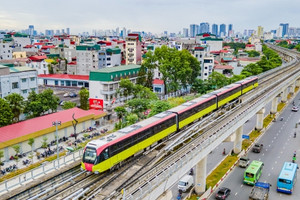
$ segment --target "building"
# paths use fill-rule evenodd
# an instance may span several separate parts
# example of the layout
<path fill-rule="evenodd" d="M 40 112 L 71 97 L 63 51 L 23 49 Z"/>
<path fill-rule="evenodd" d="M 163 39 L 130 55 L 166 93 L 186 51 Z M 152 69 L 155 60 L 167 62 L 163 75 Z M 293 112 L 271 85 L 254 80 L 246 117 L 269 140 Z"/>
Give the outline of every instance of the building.
<path fill-rule="evenodd" d="M 220 29 L 219 36 L 221 37 L 225 37 L 226 35 L 226 25 L 224 24 L 220 24 Z"/>
<path fill-rule="evenodd" d="M 13 54 L 12 49 L 13 51 L 12 44 L 11 42 L 6 43 L 8 42 L 4 43 L 0 43 L 0 60 L 6 60 L 11 59 L 13 58 Z"/>
<path fill-rule="evenodd" d="M 258 26 L 257 32 L 257 36 L 258 38 L 262 38 L 263 36 L 264 30 L 263 32 L 263 27 L 262 26 Z"/>
<path fill-rule="evenodd" d="M 121 53 L 121 49 L 117 48 L 106 48 L 108 49 L 100 50 L 98 53 L 98 59 L 99 57 L 98 65 L 98 69 L 104 68 L 107 67 L 111 67 L 120 66 L 121 64 L 121 60 L 122 58 Z"/>
<path fill-rule="evenodd" d="M 232 37 L 234 33 L 233 30 L 233 24 L 229 24 L 228 27 L 228 37 Z"/>
<path fill-rule="evenodd" d="M 116 102 L 122 102 L 131 97 L 116 96 L 117 89 L 119 89 L 119 83 L 122 78 L 127 78 L 132 82 L 135 84 L 141 66 L 139 65 L 121 65 L 123 66 L 105 68 L 93 71 L 90 72 L 89 82 L 90 99 L 98 99 L 103 100 L 103 105 L 105 109 L 108 105 L 110 105 L 114 98 L 116 98 Z"/>
<path fill-rule="evenodd" d="M 76 47 L 76 57 L 77 67 L 77 71 L 76 75 L 89 75 L 90 71 L 92 70 L 96 70 L 98 67 L 98 51 L 100 50 L 100 46 L 98 45 L 79 45 L 77 46 Z"/>
<path fill-rule="evenodd" d="M 69 35 L 70 35 L 70 28 L 66 28 L 66 34 Z"/>
<path fill-rule="evenodd" d="M 141 64 L 141 57 L 142 51 L 141 40 L 141 36 L 138 34 L 133 33 L 129 33 L 127 37 L 126 38 L 126 48 L 125 53 L 126 61 L 126 65 L 132 65 Z"/>
<path fill-rule="evenodd" d="M 12 37 L 13 39 L 15 48 L 19 47 L 22 48 L 27 45 L 30 45 L 31 44 L 31 40 L 29 36 L 30 35 L 19 33 L 15 33 Z"/>
<path fill-rule="evenodd" d="M 38 75 L 38 84 L 41 85 L 47 86 L 64 87 L 74 87 L 83 88 L 81 87 L 89 88 L 89 76 L 87 75 L 78 75 L 60 74 L 42 74 Z"/>
<path fill-rule="evenodd" d="M 199 29 L 199 33 L 201 34 L 204 33 L 209 33 L 210 32 L 209 29 L 209 23 L 205 22 L 204 23 L 200 23 Z"/>
<path fill-rule="evenodd" d="M 27 66 L 37 70 L 38 74 L 49 74 L 49 71 L 47 62 L 44 60 L 48 58 L 45 56 L 31 56 L 30 58 L 29 56 L 30 62 L 26 63 Z"/>
<path fill-rule="evenodd" d="M 76 108 L 69 109 L 35 118 L 23 121 L 13 124 L 6 126 L 0 128 L 1 135 L 0 142 L 0 150 L 4 150 L 4 160 L 8 161 L 10 157 L 15 155 L 15 152 L 12 146 L 18 144 L 20 145 L 20 153 L 26 153 L 31 151 L 31 147 L 28 143 L 29 138 L 34 138 L 33 149 L 34 150 L 41 148 L 43 142 L 43 138 L 46 137 L 49 144 L 51 140 L 56 140 L 56 128 L 52 123 L 58 120 L 62 124 L 57 126 L 58 131 L 57 132 L 59 138 L 70 137 L 73 132 L 74 134 L 74 129 L 72 125 L 73 117 L 72 119 L 73 114 L 78 123 L 76 127 L 77 133 L 90 127 L 95 127 L 100 126 L 103 124 L 106 113 L 102 111 L 96 110 L 83 110 L 79 108 L 75 107 Z"/>
<path fill-rule="evenodd" d="M 217 37 L 218 33 L 218 25 L 217 24 L 213 24 L 212 27 L 212 34 L 216 35 Z"/>
<path fill-rule="evenodd" d="M 188 28 L 183 28 L 183 37 L 187 37 L 185 38 L 189 37 L 188 30 Z"/>
<path fill-rule="evenodd" d="M 288 29 L 289 31 L 289 24 L 287 23 L 280 23 L 280 25 L 282 28 L 282 36 L 280 37 L 285 37 L 289 36 Z"/>
<path fill-rule="evenodd" d="M 199 32 L 199 25 L 195 24 L 191 24 L 190 27 L 190 37 L 195 38 L 196 36 Z"/>
<path fill-rule="evenodd" d="M 16 93 L 21 95 L 26 99 L 31 91 L 33 91 L 38 92 L 37 75 L 37 71 L 34 69 L 25 66 L 19 67 L 12 67 L 14 66 L 8 67 L 9 66 L 0 65 L 0 98 L 3 98 L 8 95 L 12 93 Z"/>
<path fill-rule="evenodd" d="M 28 33 L 30 36 L 34 36 L 34 25 L 29 25 Z"/>
<path fill-rule="evenodd" d="M 199 76 L 199 78 L 203 80 L 207 80 L 209 76 L 213 71 L 214 62 L 214 58 L 213 56 L 209 54 L 209 48 L 208 50 L 207 46 L 201 46 L 199 47 L 195 47 L 194 50 L 193 54 L 200 63 L 201 70 Z"/>

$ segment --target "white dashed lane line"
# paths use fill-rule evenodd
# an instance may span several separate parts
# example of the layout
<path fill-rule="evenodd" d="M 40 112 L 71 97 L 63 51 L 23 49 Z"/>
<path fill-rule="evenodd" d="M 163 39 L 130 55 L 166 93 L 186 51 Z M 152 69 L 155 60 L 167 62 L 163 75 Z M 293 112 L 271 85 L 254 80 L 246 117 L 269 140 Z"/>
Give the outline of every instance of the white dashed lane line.
<path fill-rule="evenodd" d="M 236 191 L 235 196 L 238 194 Z"/>

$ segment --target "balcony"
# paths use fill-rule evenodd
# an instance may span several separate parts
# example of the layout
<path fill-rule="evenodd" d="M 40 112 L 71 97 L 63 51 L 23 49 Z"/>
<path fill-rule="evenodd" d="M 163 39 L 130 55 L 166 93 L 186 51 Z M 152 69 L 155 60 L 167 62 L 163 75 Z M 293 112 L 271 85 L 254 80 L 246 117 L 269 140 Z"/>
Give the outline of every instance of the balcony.
<path fill-rule="evenodd" d="M 99 92 L 103 95 L 111 95 L 116 93 L 116 90 L 102 90 Z"/>

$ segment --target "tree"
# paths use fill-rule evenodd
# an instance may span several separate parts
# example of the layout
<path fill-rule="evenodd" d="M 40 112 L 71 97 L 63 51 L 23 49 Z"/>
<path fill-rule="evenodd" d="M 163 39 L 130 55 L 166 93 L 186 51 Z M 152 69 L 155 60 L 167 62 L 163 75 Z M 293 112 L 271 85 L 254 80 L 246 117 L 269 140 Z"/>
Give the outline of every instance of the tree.
<path fill-rule="evenodd" d="M 59 98 L 55 95 L 53 94 L 53 90 L 51 89 L 47 89 L 42 92 L 43 93 L 38 94 L 38 98 L 41 103 L 42 103 L 43 107 L 43 112 L 45 112 L 51 110 L 51 112 L 56 111 L 58 106 L 59 100 Z"/>
<path fill-rule="evenodd" d="M 64 110 L 76 107 L 76 103 L 71 101 L 65 101 L 63 105 L 62 106 L 62 107 Z"/>
<path fill-rule="evenodd" d="M 0 114 L 1 112 L 0 119 L 0 127 L 8 125 L 12 123 L 13 119 L 14 116 L 12 111 L 7 101 L 3 100 L 5 99 L 0 98 Z"/>
<path fill-rule="evenodd" d="M 151 110 L 149 114 L 148 117 L 150 117 L 162 112 L 167 110 L 171 108 L 170 104 L 168 102 L 164 101 L 156 100 L 158 101 L 155 101 L 151 102 L 151 106 L 150 104 Z"/>
<path fill-rule="evenodd" d="M 127 113 L 127 112 L 125 108 L 126 107 L 120 106 L 118 107 L 117 107 L 114 109 L 117 114 L 117 115 L 120 121 Z"/>
<path fill-rule="evenodd" d="M 24 113 L 28 116 L 26 116 L 27 119 L 36 117 L 40 116 L 43 112 L 43 107 L 42 103 L 41 103 L 38 95 L 35 91 L 31 91 L 29 94 L 29 95 L 26 102 L 25 103 Z"/>
<path fill-rule="evenodd" d="M 47 141 L 48 139 L 45 135 L 42 140 L 44 140 L 42 142 L 42 146 L 40 147 L 44 148 L 47 148 L 48 144 Z"/>
<path fill-rule="evenodd" d="M 80 108 L 86 110 L 90 109 L 89 108 L 88 100 L 89 96 L 89 91 L 85 88 L 83 86 L 79 92 L 80 100 Z"/>
<path fill-rule="evenodd" d="M 131 95 L 133 94 L 134 88 L 135 87 L 133 83 L 128 79 L 121 79 L 120 83 L 119 84 L 119 92 L 121 95 L 126 97 L 126 98 Z"/>
<path fill-rule="evenodd" d="M 220 88 L 228 84 L 229 80 L 226 76 L 220 73 L 216 72 L 212 72 L 209 76 L 208 79 L 210 84 L 216 89 Z"/>
<path fill-rule="evenodd" d="M 250 50 L 252 51 L 245 51 L 248 53 L 248 57 L 256 57 L 260 56 L 260 53 L 254 50 Z"/>
<path fill-rule="evenodd" d="M 28 143 L 29 146 L 30 144 L 31 148 L 31 156 L 30 156 L 32 160 L 32 164 L 33 162 L 33 145 L 35 141 L 34 138 L 29 138 Z"/>
<path fill-rule="evenodd" d="M 153 92 L 152 91 L 150 88 L 142 86 L 143 85 L 136 84 L 135 86 L 134 84 L 133 92 L 134 98 L 139 98 L 143 99 L 156 100 L 158 99 L 157 95 Z"/>
<path fill-rule="evenodd" d="M 234 83 L 241 80 L 245 79 L 247 77 L 244 75 L 233 75 L 230 79 L 230 83 Z"/>
<path fill-rule="evenodd" d="M 138 120 L 138 116 L 135 114 L 132 113 L 126 116 L 126 123 L 127 121 L 126 125 L 128 126 L 133 124 L 137 122 Z"/>
<path fill-rule="evenodd" d="M 137 114 L 138 115 L 142 112 L 146 111 L 149 107 L 149 104 L 150 100 L 148 99 L 132 99 L 127 102 L 128 107 L 132 110 L 132 112 Z"/>
<path fill-rule="evenodd" d="M 259 65 L 251 63 L 252 64 L 247 64 L 249 65 L 245 66 L 241 73 L 241 75 L 249 76 L 250 74 L 250 76 L 255 75 L 257 75 L 263 72 L 262 68 Z"/>
<path fill-rule="evenodd" d="M 5 97 L 5 99 L 9 104 L 11 109 L 14 116 L 13 120 L 14 122 L 18 122 L 19 121 L 19 117 L 23 111 L 24 109 L 25 104 L 24 103 L 24 99 L 20 94 L 14 93 L 12 93 Z"/>
<path fill-rule="evenodd" d="M 4 154 L 3 150 L 0 150 L 0 168 L 1 170 L 2 163 L 2 159 L 4 156 Z"/>
<path fill-rule="evenodd" d="M 19 157 L 18 156 L 20 152 L 20 146 L 21 145 L 17 144 L 13 146 L 12 147 L 16 153 L 15 157 L 14 155 L 14 160 L 15 158 L 17 165 L 18 163 Z"/>

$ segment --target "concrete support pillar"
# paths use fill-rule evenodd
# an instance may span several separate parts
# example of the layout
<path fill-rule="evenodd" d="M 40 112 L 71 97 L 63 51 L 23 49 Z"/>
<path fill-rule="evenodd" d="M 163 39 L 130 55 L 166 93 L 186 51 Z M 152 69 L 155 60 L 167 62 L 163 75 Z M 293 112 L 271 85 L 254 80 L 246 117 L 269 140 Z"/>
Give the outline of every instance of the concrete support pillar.
<path fill-rule="evenodd" d="M 296 87 L 300 87 L 300 79 L 297 79 L 295 83 Z"/>
<path fill-rule="evenodd" d="M 272 101 L 272 104 L 270 113 L 273 114 L 277 113 L 278 101 L 278 100 L 280 96 L 276 96 Z"/>
<path fill-rule="evenodd" d="M 283 89 L 283 91 L 281 101 L 284 102 L 288 101 L 287 100 L 287 94 L 288 96 L 287 92 L 288 88 L 287 88 Z"/>
<path fill-rule="evenodd" d="M 259 130 L 263 129 L 263 122 L 265 109 L 263 107 L 261 110 L 257 112 L 257 118 L 256 129 Z"/>
<path fill-rule="evenodd" d="M 237 129 L 235 133 L 234 148 L 234 153 L 237 154 L 241 152 L 242 148 L 242 139 L 243 129 L 243 125 L 241 126 Z"/>
<path fill-rule="evenodd" d="M 194 167 L 196 167 L 195 182 L 195 191 L 197 195 L 200 195 L 205 192 L 206 182 L 206 172 L 207 160 L 207 156 L 206 156 Z"/>

